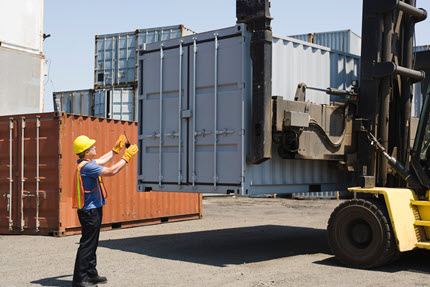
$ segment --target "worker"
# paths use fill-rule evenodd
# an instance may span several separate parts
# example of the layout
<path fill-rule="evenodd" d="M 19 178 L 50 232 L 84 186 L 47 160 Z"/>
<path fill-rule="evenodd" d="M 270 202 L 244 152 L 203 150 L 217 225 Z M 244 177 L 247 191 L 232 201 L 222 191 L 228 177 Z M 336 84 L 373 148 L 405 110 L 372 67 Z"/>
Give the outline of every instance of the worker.
<path fill-rule="evenodd" d="M 109 167 L 104 167 L 104 165 L 111 161 L 116 154 L 118 154 L 127 142 L 125 135 L 120 136 L 112 150 L 95 160 L 96 152 L 95 140 L 91 139 L 84 135 L 81 135 L 74 140 L 74 151 L 79 157 L 75 173 L 73 207 L 78 208 L 77 212 L 82 229 L 80 244 L 77 253 L 74 270 L 72 287 L 84 287 L 97 286 L 98 282 L 102 284 L 107 282 L 107 278 L 99 276 L 96 266 L 96 251 L 99 240 L 99 236 L 102 219 L 102 206 L 106 204 L 105 199 L 107 195 L 102 181 L 102 177 L 114 176 L 128 163 L 133 156 L 137 153 L 138 149 L 136 145 L 129 146 L 125 151 L 121 159 L 116 163 Z"/>

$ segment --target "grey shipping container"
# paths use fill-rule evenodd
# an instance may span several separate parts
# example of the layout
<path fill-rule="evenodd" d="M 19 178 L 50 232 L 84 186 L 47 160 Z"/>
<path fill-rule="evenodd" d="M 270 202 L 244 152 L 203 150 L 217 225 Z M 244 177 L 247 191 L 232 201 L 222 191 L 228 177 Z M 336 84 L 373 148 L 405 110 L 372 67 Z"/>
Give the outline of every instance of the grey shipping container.
<path fill-rule="evenodd" d="M 105 89 L 95 90 L 94 95 L 94 116 L 129 121 L 136 121 L 135 114 L 136 116 L 136 97 L 134 88 L 119 88 L 117 89 Z"/>
<path fill-rule="evenodd" d="M 350 30 L 342 30 L 340 31 L 322 32 L 305 34 L 297 35 L 290 36 L 290 37 L 304 41 L 310 42 L 316 44 L 323 46 L 328 47 L 332 49 L 349 53 L 356 55 L 361 55 L 361 37 Z"/>
<path fill-rule="evenodd" d="M 151 28 L 122 33 L 100 35 L 96 35 L 95 40 L 95 67 L 94 76 L 95 88 L 122 87 L 136 86 L 137 50 L 139 45 L 149 43 L 176 38 L 183 36 L 194 34 L 194 31 L 181 25 L 170 26 Z"/>
<path fill-rule="evenodd" d="M 94 107 L 94 90 L 90 89 L 80 90 L 66 91 L 54 92 L 53 95 L 54 107 L 55 111 L 61 111 L 72 114 L 92 116 L 94 115 L 93 111 Z"/>
<path fill-rule="evenodd" d="M 421 45 L 423 46 L 418 46 L 414 47 L 414 52 L 419 52 L 426 51 L 430 50 L 430 45 Z"/>
<path fill-rule="evenodd" d="M 43 55 L 31 53 L 3 47 L 0 41 L 0 96 L 2 100 L 0 107 L 0 115 L 22 114 L 29 113 L 38 113 L 43 111 L 44 95 L 44 73 L 45 59 Z"/>
<path fill-rule="evenodd" d="M 130 87 L 128 88 L 121 88 L 101 89 L 97 90 L 89 89 L 85 90 L 63 91 L 53 93 L 54 106 L 55 110 L 73 114 L 115 119 L 127 121 L 136 121 L 135 115 L 137 114 L 136 105 L 136 99 L 135 88 Z"/>
<path fill-rule="evenodd" d="M 348 175 L 327 160 L 284 160 L 274 151 L 271 159 L 259 165 L 247 164 L 246 159 L 250 133 L 251 95 L 252 79 L 250 52 L 250 35 L 245 24 L 232 27 L 147 45 L 139 52 L 138 125 L 138 190 L 181 191 L 185 192 L 234 193 L 245 195 L 268 193 L 289 193 L 339 190 L 346 186 Z M 359 61 L 357 56 L 287 37 L 274 36 L 272 48 L 272 95 L 292 100 L 300 82 L 319 87 L 350 88 L 352 80 L 358 79 Z M 323 104 L 330 104 L 330 95 L 308 92 L 307 101 Z"/>

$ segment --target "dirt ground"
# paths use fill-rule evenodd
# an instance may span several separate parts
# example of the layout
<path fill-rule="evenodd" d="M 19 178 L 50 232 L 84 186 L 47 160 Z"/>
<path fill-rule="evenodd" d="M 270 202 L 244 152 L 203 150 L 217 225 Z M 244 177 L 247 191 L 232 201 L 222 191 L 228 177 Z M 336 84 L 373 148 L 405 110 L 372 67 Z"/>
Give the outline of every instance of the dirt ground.
<path fill-rule="evenodd" d="M 98 269 L 100 274 L 108 277 L 108 283 L 104 286 L 280 286 L 430 286 L 430 251 L 404 253 L 398 262 L 375 270 L 361 270 L 344 267 L 332 255 L 327 242 L 326 225 L 331 212 L 342 201 L 330 200 L 304 200 L 226 197 L 210 197 L 203 200 L 204 219 L 125 229 L 118 229 L 102 232 L 98 252 Z M 73 268 L 79 235 L 60 238 L 37 236 L 4 236 L 0 237 L 0 286 L 71 286 Z"/>

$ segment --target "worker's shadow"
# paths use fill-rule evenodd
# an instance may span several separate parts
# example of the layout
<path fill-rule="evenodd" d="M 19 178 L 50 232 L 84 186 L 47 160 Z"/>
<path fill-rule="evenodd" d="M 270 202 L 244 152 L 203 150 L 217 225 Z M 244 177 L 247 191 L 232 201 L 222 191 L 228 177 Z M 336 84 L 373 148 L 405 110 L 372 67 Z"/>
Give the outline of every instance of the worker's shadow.
<path fill-rule="evenodd" d="M 39 284 L 42 286 L 52 286 L 59 287 L 70 286 L 71 284 L 71 279 L 72 275 L 63 275 L 61 276 L 51 277 L 38 280 L 30 282 L 32 284 Z M 70 277 L 69 278 L 68 280 L 61 279 L 66 277 Z"/>
<path fill-rule="evenodd" d="M 186 233 L 150 236 L 100 241 L 99 246 L 107 248 L 146 255 L 154 257 L 223 267 L 228 265 L 258 262 L 305 254 L 330 253 L 327 241 L 326 230 L 309 228 L 268 225 L 261 226 L 203 231 Z"/>

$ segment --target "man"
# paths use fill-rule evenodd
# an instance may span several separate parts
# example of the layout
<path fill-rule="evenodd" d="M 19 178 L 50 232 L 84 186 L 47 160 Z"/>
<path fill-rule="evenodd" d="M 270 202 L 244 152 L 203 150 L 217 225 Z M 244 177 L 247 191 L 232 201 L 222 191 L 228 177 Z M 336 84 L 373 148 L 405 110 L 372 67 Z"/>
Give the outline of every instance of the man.
<path fill-rule="evenodd" d="M 100 229 L 102 220 L 102 206 L 105 205 L 106 192 L 101 177 L 108 176 L 113 176 L 119 172 L 130 160 L 133 156 L 137 153 L 138 149 L 136 145 L 132 145 L 126 149 L 120 161 L 109 167 L 102 167 L 106 164 L 123 148 L 127 141 L 124 135 L 120 136 L 112 150 L 97 159 L 93 159 L 96 155 L 95 140 L 87 138 L 89 137 L 82 135 L 75 139 L 74 144 L 74 151 L 79 157 L 75 173 L 73 207 L 78 209 L 77 213 L 82 227 L 82 233 L 78 250 L 74 269 L 73 282 L 72 286 L 77 287 L 94 287 L 98 283 L 102 284 L 107 282 L 107 278 L 99 276 L 96 267 L 96 250 L 98 245 Z"/>

